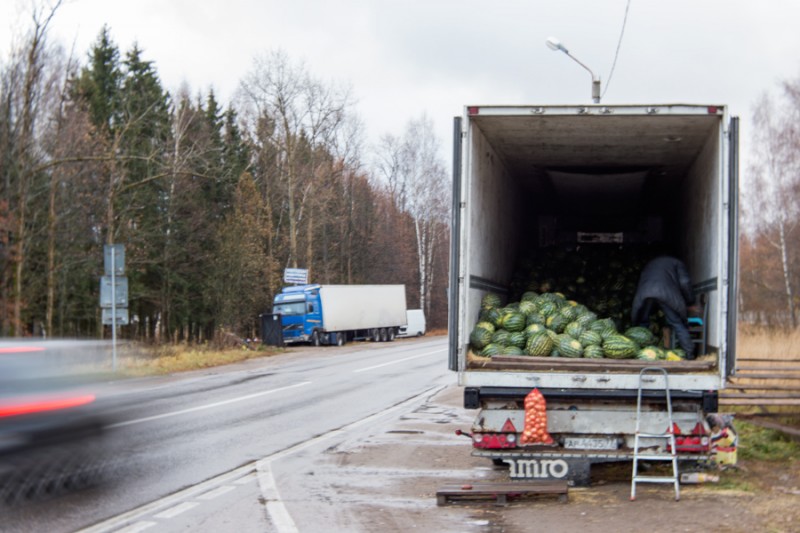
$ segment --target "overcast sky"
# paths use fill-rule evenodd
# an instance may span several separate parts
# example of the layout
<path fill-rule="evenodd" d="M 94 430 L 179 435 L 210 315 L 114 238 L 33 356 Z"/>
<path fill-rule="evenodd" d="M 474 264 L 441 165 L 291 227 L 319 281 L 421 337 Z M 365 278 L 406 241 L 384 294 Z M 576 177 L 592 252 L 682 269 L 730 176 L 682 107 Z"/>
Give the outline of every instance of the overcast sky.
<path fill-rule="evenodd" d="M 356 110 L 367 128 L 366 139 L 375 143 L 385 132 L 401 135 L 407 122 L 426 112 L 434 122 L 444 158 L 450 164 L 453 119 L 467 104 L 591 104 L 591 75 L 562 53 L 549 50 L 544 43 L 549 36 L 556 36 L 572 54 L 602 78 L 604 103 L 678 103 L 723 104 L 742 119 L 742 144 L 746 144 L 752 107 L 762 93 L 775 90 L 779 81 L 800 78 L 800 0 L 582 0 L 138 0 L 65 0 L 53 23 L 49 36 L 84 59 L 104 23 L 123 53 L 137 41 L 146 59 L 154 61 L 165 88 L 174 93 L 184 81 L 195 93 L 213 88 L 222 102 L 227 104 L 244 75 L 251 69 L 254 56 L 281 47 L 293 60 L 304 61 L 308 71 L 324 81 L 350 85 L 357 100 Z M 30 27 L 31 0 L 0 0 L 0 57 L 6 59 L 13 35 Z M 628 2 L 629 13 L 613 76 L 609 79 Z"/>

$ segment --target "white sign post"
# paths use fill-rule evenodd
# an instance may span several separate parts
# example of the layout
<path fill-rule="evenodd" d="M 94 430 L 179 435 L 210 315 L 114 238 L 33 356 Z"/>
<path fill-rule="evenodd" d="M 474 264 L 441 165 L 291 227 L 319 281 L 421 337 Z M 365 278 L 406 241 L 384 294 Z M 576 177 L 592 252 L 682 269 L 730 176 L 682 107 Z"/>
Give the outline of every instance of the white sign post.
<path fill-rule="evenodd" d="M 117 368 L 117 324 L 124 325 L 128 324 L 128 281 L 124 274 L 124 268 L 125 256 L 124 245 L 113 244 L 104 246 L 104 267 L 105 275 L 101 278 L 100 303 L 102 310 L 102 323 L 112 325 L 112 368 L 115 372 Z"/>

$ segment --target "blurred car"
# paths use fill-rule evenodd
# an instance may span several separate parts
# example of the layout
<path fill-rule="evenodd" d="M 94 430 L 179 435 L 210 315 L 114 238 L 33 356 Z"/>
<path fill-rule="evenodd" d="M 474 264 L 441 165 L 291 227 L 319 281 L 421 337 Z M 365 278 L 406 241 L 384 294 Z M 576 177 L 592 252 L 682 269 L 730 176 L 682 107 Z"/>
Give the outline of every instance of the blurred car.
<path fill-rule="evenodd" d="M 90 361 L 104 345 L 71 341 L 28 342 L 5 340 L 0 343 L 0 504 L 49 495 L 84 486 L 98 479 L 107 464 L 103 451 L 103 437 L 109 421 L 103 413 L 97 394 L 93 391 L 94 383 L 90 377 L 97 367 Z"/>

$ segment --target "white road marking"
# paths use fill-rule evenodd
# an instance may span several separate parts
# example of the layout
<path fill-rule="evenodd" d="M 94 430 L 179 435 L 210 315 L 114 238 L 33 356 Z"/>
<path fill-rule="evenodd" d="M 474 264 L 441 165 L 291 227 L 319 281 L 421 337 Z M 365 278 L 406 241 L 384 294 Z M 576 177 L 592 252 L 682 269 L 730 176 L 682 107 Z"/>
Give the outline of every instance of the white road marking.
<path fill-rule="evenodd" d="M 133 425 L 145 422 L 167 418 L 189 413 L 213 408 L 243 401 L 284 391 L 295 388 L 309 385 L 311 381 L 306 381 L 284 387 L 269 390 L 212 403 L 185 409 L 137 419 L 110 424 L 107 428 L 114 428 Z"/>
<path fill-rule="evenodd" d="M 198 500 L 211 500 L 216 498 L 231 491 L 236 489 L 236 487 L 231 485 L 225 485 L 220 487 L 202 495 L 197 497 Z"/>
<path fill-rule="evenodd" d="M 410 360 L 438 353 L 445 352 L 447 349 L 441 349 L 400 359 L 393 360 L 389 362 L 362 368 L 352 371 L 355 373 L 357 373 L 383 367 L 401 363 Z"/>
<path fill-rule="evenodd" d="M 416 403 L 421 397 L 430 395 L 442 390 L 445 386 L 435 386 L 401 402 L 386 410 L 379 412 L 357 421 L 248 464 L 140 507 L 81 530 L 77 533 L 102 533 L 113 532 L 136 533 L 153 526 L 156 522 L 141 520 L 131 524 L 132 521 L 180 508 L 183 501 L 193 507 L 199 504 L 187 500 L 200 499 L 203 495 L 213 493 L 226 484 L 242 485 L 253 481 L 253 477 L 257 477 L 262 495 L 267 502 L 267 513 L 277 528 L 278 533 L 294 533 L 298 530 L 279 495 L 271 467 L 272 462 L 345 433 L 345 432 L 373 422 Z M 304 382 L 300 384 L 265 392 L 269 393 L 309 384 L 311 382 Z"/>
<path fill-rule="evenodd" d="M 116 533 L 138 533 L 158 524 L 155 522 L 145 521 L 141 521 L 133 524 L 117 531 Z"/>
<path fill-rule="evenodd" d="M 259 487 L 263 498 L 266 503 L 266 510 L 271 520 L 272 525 L 276 528 L 279 533 L 299 533 L 299 530 L 281 499 L 272 472 L 271 465 L 271 461 L 258 461 L 257 464 Z"/>
<path fill-rule="evenodd" d="M 280 497 L 271 468 L 273 462 L 304 449 L 320 443 L 386 416 L 417 402 L 421 396 L 427 396 L 439 391 L 445 387 L 439 386 L 427 390 L 388 409 L 379 412 L 340 428 L 318 436 L 314 438 L 256 461 L 256 471 L 262 496 L 267 503 L 266 509 L 269 516 L 278 533 L 295 533 L 299 531 Z"/>
<path fill-rule="evenodd" d="M 185 502 L 166 510 L 154 515 L 155 518 L 164 519 L 170 519 L 198 506 L 199 504 L 195 502 Z"/>

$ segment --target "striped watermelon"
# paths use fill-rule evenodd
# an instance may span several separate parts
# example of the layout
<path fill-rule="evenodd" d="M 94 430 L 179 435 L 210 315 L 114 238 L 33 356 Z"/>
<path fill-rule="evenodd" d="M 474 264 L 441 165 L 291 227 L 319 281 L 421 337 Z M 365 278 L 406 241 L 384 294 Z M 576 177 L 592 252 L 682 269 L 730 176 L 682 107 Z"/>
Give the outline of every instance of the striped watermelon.
<path fill-rule="evenodd" d="M 470 343 L 475 350 L 480 350 L 484 348 L 491 343 L 493 337 L 493 333 L 487 329 L 479 326 L 474 328 L 470 336 Z"/>
<path fill-rule="evenodd" d="M 529 337 L 524 351 L 529 355 L 534 356 L 548 356 L 553 346 L 553 341 L 545 331 L 544 333 L 537 333 Z"/>
<path fill-rule="evenodd" d="M 639 349 L 638 345 L 632 340 L 620 334 L 613 334 L 604 338 L 603 349 L 606 357 L 617 359 L 629 359 L 635 357 Z"/>
<path fill-rule="evenodd" d="M 483 296 L 481 303 L 481 307 L 484 309 L 499 308 L 502 306 L 502 302 L 501 298 L 498 294 L 492 293 L 488 293 Z"/>
<path fill-rule="evenodd" d="M 591 345 L 598 345 L 602 344 L 602 338 L 600 334 L 594 331 L 588 330 L 584 330 L 581 334 L 578 339 L 584 347 Z"/>
<path fill-rule="evenodd" d="M 521 331 L 525 328 L 526 324 L 526 319 L 525 315 L 519 312 L 512 311 L 504 316 L 502 321 L 502 325 L 505 330 L 512 332 L 517 332 Z"/>
<path fill-rule="evenodd" d="M 637 326 L 628 328 L 624 333 L 625 336 L 633 340 L 641 346 L 649 346 L 655 344 L 656 339 L 652 332 L 648 328 Z"/>
<path fill-rule="evenodd" d="M 558 343 L 558 349 L 562 357 L 579 358 L 583 356 L 583 347 L 579 341 L 568 335 L 562 335 Z"/>
<path fill-rule="evenodd" d="M 486 357 L 492 357 L 490 356 L 498 355 L 502 353 L 504 347 L 502 345 L 494 344 L 488 344 L 479 354 Z"/>
<path fill-rule="evenodd" d="M 603 348 L 598 344 L 589 344 L 584 349 L 584 358 L 597 359 L 603 358 L 605 354 Z"/>

